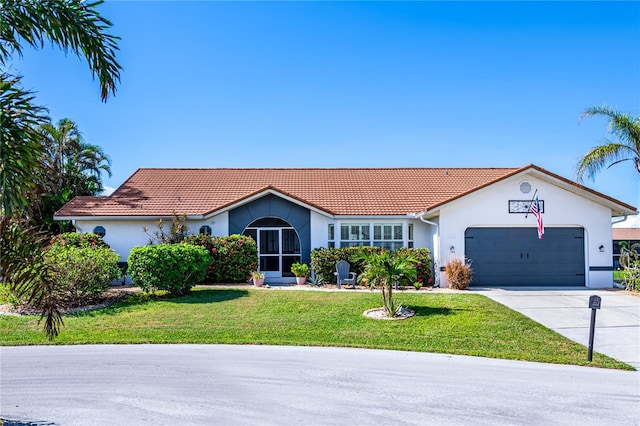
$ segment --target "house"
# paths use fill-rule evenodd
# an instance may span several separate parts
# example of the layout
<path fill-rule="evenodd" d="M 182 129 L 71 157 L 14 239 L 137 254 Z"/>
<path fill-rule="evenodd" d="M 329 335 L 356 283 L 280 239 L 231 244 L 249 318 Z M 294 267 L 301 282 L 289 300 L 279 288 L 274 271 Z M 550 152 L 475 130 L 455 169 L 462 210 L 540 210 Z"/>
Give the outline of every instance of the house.
<path fill-rule="evenodd" d="M 620 251 L 621 247 L 620 243 L 625 242 L 627 243 L 629 248 L 634 244 L 640 244 L 640 228 L 619 228 L 615 227 L 612 229 L 613 245 L 613 265 L 614 269 L 620 269 Z"/>
<path fill-rule="evenodd" d="M 612 287 L 611 217 L 635 214 L 635 208 L 534 165 L 518 168 L 402 168 L 310 169 L 139 169 L 109 197 L 76 197 L 55 214 L 56 220 L 70 220 L 79 232 L 101 231 L 113 249 L 126 259 L 132 247 L 147 244 L 149 239 L 143 228 L 154 229 L 158 218 L 170 219 L 174 213 L 186 215 L 189 231 L 218 235 L 241 233 L 252 236 L 258 243 L 260 268 L 271 282 L 291 282 L 289 268 L 294 261 L 309 262 L 312 248 L 372 245 L 393 249 L 400 247 L 428 247 L 434 255 L 436 275 L 442 285 L 447 285 L 442 269 L 449 259 L 467 257 L 472 263 L 475 286 L 499 286 L 514 285 Z M 545 227 L 544 238 L 538 239 L 536 218 L 528 211 L 533 197 L 538 196 Z"/>

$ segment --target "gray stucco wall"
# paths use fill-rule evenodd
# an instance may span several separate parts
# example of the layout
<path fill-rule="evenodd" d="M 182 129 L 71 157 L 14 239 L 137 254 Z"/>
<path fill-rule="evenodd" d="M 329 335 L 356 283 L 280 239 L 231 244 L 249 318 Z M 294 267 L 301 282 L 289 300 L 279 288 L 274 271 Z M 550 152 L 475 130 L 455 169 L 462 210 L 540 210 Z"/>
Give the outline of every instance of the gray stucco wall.
<path fill-rule="evenodd" d="M 229 212 L 229 234 L 241 234 L 247 226 L 257 219 L 268 217 L 276 217 L 286 221 L 294 227 L 297 232 L 300 239 L 301 253 L 301 261 L 308 264 L 310 260 L 311 241 L 310 210 L 273 195 L 267 195 L 259 199 L 230 211 Z"/>

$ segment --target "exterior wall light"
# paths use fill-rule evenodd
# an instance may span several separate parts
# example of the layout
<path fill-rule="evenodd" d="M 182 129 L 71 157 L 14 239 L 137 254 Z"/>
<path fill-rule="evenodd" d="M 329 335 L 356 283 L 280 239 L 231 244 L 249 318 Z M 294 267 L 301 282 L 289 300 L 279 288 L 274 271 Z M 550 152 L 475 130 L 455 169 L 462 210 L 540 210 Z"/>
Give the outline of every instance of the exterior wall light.
<path fill-rule="evenodd" d="M 599 247 L 599 251 L 602 252 L 604 252 L 604 245 L 601 244 Z"/>

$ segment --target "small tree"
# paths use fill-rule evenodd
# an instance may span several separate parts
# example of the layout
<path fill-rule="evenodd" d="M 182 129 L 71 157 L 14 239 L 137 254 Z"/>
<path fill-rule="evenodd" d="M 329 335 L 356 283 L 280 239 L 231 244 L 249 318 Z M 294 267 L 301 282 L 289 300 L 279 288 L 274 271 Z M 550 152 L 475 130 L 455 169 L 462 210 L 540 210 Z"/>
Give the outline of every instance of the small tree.
<path fill-rule="evenodd" d="M 364 271 L 359 277 L 361 281 L 372 288 L 380 287 L 383 307 L 387 316 L 393 317 L 397 315 L 400 307 L 395 305 L 393 298 L 393 286 L 403 277 L 414 283 L 416 273 L 415 260 L 409 256 L 395 255 L 385 250 L 379 253 L 364 253 L 358 258 L 366 263 Z"/>
<path fill-rule="evenodd" d="M 620 242 L 620 264 L 622 268 L 622 276 L 623 282 L 627 290 L 640 290 L 640 243 L 635 243 L 631 246 L 626 242 Z"/>

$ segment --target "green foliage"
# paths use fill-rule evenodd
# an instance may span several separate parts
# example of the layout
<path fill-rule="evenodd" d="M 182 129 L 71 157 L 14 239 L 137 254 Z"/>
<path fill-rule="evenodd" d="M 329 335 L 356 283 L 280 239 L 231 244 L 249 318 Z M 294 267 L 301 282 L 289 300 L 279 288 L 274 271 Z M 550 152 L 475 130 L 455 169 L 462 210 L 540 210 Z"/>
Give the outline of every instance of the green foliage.
<path fill-rule="evenodd" d="M 462 290 L 469 288 L 472 278 L 472 270 L 470 264 L 463 259 L 457 258 L 449 260 L 445 265 L 444 271 L 448 281 L 450 288 Z"/>
<path fill-rule="evenodd" d="M 396 306 L 393 296 L 393 286 L 402 279 L 405 279 L 412 284 L 416 279 L 416 260 L 403 253 L 397 254 L 384 250 L 378 253 L 362 254 L 358 260 L 364 260 L 366 264 L 365 269 L 359 276 L 361 282 L 373 288 L 380 288 L 383 306 L 387 315 L 392 317 L 396 315 L 400 307 Z"/>
<path fill-rule="evenodd" d="M 347 247 L 345 248 L 316 248 L 311 251 L 311 267 L 315 273 L 316 278 L 325 284 L 330 283 L 335 283 L 336 279 L 334 275 L 336 263 L 340 260 L 344 260 L 350 263 L 350 271 L 360 275 L 364 270 L 366 262 L 362 259 L 362 255 L 381 252 L 383 249 L 376 247 Z"/>
<path fill-rule="evenodd" d="M 364 272 L 366 262 L 364 261 L 362 256 L 375 253 L 380 253 L 383 249 L 376 247 L 349 247 L 345 248 L 318 248 L 311 251 L 311 267 L 315 273 L 316 278 L 325 283 L 331 283 L 335 282 L 334 272 L 336 263 L 340 260 L 345 260 L 350 263 L 352 271 L 360 275 Z M 393 252 L 400 256 L 413 258 L 416 262 L 416 281 L 425 286 L 429 286 L 433 285 L 432 273 L 433 263 L 430 250 L 426 248 L 399 248 Z M 400 280 L 402 285 L 414 285 L 413 281 L 404 278 Z"/>
<path fill-rule="evenodd" d="M 116 266 L 121 257 L 108 247 L 91 246 L 78 248 L 72 245 L 63 245 L 57 244 L 50 247 L 45 253 L 45 261 L 50 267 L 50 277 L 55 284 L 56 299 L 65 306 L 80 306 L 90 301 L 92 297 L 103 292 L 108 289 L 113 281 L 121 277 L 121 270 Z"/>
<path fill-rule="evenodd" d="M 640 243 L 635 243 L 630 246 L 626 241 L 620 243 L 621 248 L 620 253 L 620 264 L 622 268 L 621 274 L 622 282 L 625 286 L 627 290 L 631 290 L 640 291 Z"/>
<path fill-rule="evenodd" d="M 211 259 L 205 248 L 182 243 L 180 244 L 164 244 L 133 248 L 128 259 L 128 272 L 132 279 L 134 284 L 140 287 L 146 292 L 158 290 L 165 290 L 174 295 L 180 295 L 188 293 L 193 286 L 203 281 L 206 275 Z"/>
<path fill-rule="evenodd" d="M 581 118 L 603 116 L 609 120 L 608 129 L 609 133 L 615 137 L 615 141 L 604 139 L 600 145 L 594 147 L 587 154 L 582 157 L 577 166 L 577 175 L 578 181 L 583 181 L 586 176 L 593 180 L 596 174 L 606 166 L 607 168 L 624 161 L 632 161 L 638 173 L 640 173 L 640 116 L 618 112 L 605 105 L 601 107 L 588 107 L 582 114 Z"/>
<path fill-rule="evenodd" d="M 165 221 L 162 219 L 158 219 L 156 226 L 156 230 L 153 234 L 149 234 L 148 229 L 143 227 L 144 232 L 150 237 L 149 244 L 176 244 L 184 241 L 188 234 L 188 227 L 186 224 L 186 214 L 179 215 L 174 211 L 170 228 L 168 234 L 165 230 Z"/>
<path fill-rule="evenodd" d="M 52 247 L 64 247 L 87 248 L 102 248 L 104 247 L 109 248 L 108 244 L 105 243 L 101 236 L 91 233 L 80 234 L 78 233 L 72 232 L 70 233 L 60 234 L 53 237 L 50 243 Z"/>
<path fill-rule="evenodd" d="M 416 278 L 415 282 L 410 282 L 405 279 L 401 280 L 401 284 L 411 285 L 421 284 L 415 288 L 420 288 L 424 286 L 430 287 L 433 286 L 433 280 L 432 276 L 433 262 L 429 248 L 399 248 L 394 251 L 394 254 L 411 258 L 416 261 Z"/>
<path fill-rule="evenodd" d="M 43 225 L 52 232 L 58 232 L 63 229 L 71 229 L 71 224 L 52 220 L 54 213 L 75 196 L 90 196 L 99 195 L 103 190 L 101 175 L 103 171 L 111 177 L 110 160 L 100 147 L 85 142 L 75 122 L 66 118 L 61 120 L 55 125 L 49 122 L 40 125 L 38 130 L 42 147 L 41 164 L 37 178 L 39 182 L 40 192 L 34 210 L 34 224 Z"/>
<path fill-rule="evenodd" d="M 236 283 L 247 282 L 251 276 L 252 271 L 258 270 L 258 253 L 255 241 L 250 237 L 237 234 L 220 237 L 213 237 L 200 234 L 192 234 L 185 237 L 184 243 L 202 246 L 206 248 L 211 257 L 211 261 L 207 273 L 207 281 L 218 283 Z"/>
<path fill-rule="evenodd" d="M 297 277 L 308 277 L 310 272 L 310 269 L 308 265 L 303 263 L 303 264 L 296 262 L 291 265 L 291 272 Z"/>
<path fill-rule="evenodd" d="M 83 0 L 69 0 L 67 1 L 3 1 L 0 10 L 0 63 L 5 64 L 13 53 L 22 54 L 22 41 L 36 48 L 42 48 L 46 38 L 66 52 L 70 50 L 78 56 L 85 58 L 94 77 L 97 75 L 100 84 L 102 100 L 106 100 L 110 93 L 115 93 L 115 86 L 120 77 L 121 66 L 116 62 L 115 53 L 118 49 L 117 42 L 120 38 L 107 33 L 112 24 L 98 13 L 96 8 L 102 1 L 87 2 Z"/>
<path fill-rule="evenodd" d="M 0 189 L 3 214 L 7 217 L 12 217 L 14 212 L 30 208 L 37 186 L 35 176 L 40 164 L 40 158 L 42 149 L 36 128 L 47 120 L 45 108 L 33 104 L 34 96 L 32 92 L 22 90 L 19 86 L 21 79 L 2 72 L 0 78 Z M 0 10 L 3 10 L 4 2 Z"/>

